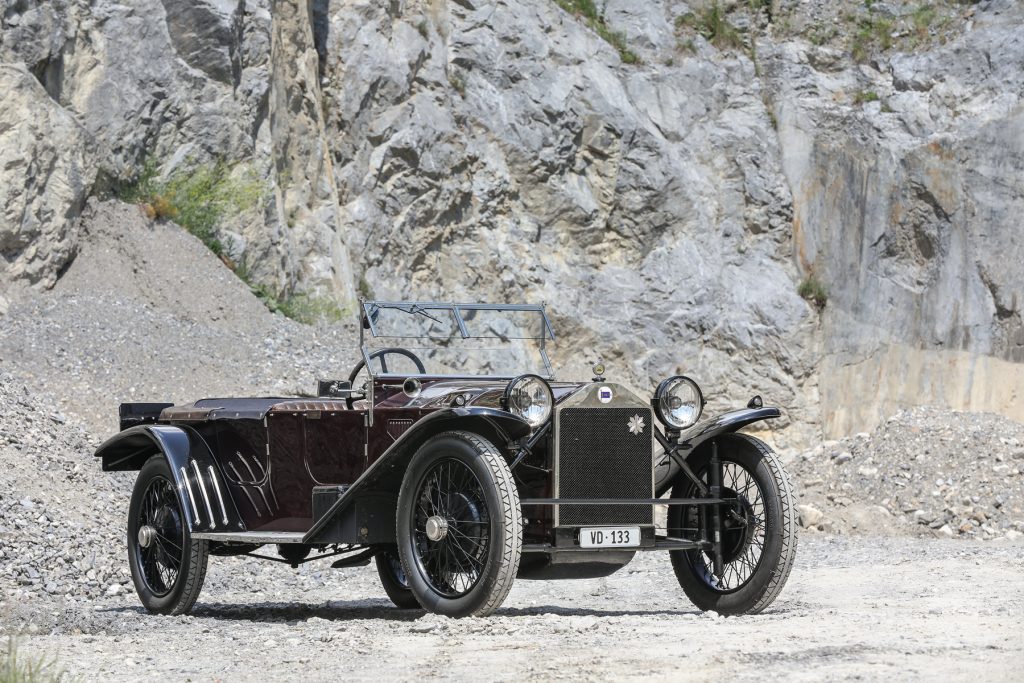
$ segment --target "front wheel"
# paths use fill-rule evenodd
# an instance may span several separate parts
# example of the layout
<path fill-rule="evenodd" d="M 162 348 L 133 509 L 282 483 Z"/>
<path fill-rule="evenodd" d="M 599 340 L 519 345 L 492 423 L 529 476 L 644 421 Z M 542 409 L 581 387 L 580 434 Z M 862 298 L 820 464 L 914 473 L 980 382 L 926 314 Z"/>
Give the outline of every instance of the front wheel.
<path fill-rule="evenodd" d="M 130 504 L 127 530 L 128 559 L 133 582 L 141 602 L 149 612 L 163 614 L 185 614 L 192 608 L 201 590 L 206 572 L 208 556 L 208 541 L 192 541 L 169 466 L 164 455 L 155 455 L 147 460 L 140 471 L 134 487 Z"/>
<path fill-rule="evenodd" d="M 410 589 L 425 610 L 452 617 L 489 615 L 500 606 L 510 590 L 519 566 L 522 543 L 522 526 L 518 493 L 506 462 L 490 442 L 472 433 L 456 431 L 438 435 L 427 442 L 418 450 L 405 474 L 399 495 L 396 530 L 399 555 Z"/>
<path fill-rule="evenodd" d="M 787 475 L 774 452 L 763 442 L 747 435 L 737 434 L 718 438 L 722 497 L 737 500 L 732 505 L 721 505 L 719 519 L 723 563 L 721 572 L 715 572 L 714 554 L 710 550 L 671 551 L 673 570 L 686 595 L 700 609 L 731 615 L 758 613 L 771 604 L 781 591 L 790 573 L 796 554 L 796 522 L 792 489 Z M 714 537 L 714 519 L 710 506 L 671 506 L 669 514 L 669 527 L 672 535 L 701 536 L 703 529 L 709 539 Z M 703 483 L 710 483 L 711 451 L 706 447 L 687 460 Z M 689 480 L 681 479 L 672 489 L 672 498 L 695 498 L 701 495 L 697 486 Z"/>

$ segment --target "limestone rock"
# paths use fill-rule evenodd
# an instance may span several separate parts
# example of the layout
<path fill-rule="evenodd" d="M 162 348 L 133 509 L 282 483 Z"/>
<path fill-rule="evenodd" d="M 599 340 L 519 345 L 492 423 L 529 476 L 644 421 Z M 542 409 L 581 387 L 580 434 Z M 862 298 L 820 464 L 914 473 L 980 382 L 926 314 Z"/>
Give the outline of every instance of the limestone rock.
<path fill-rule="evenodd" d="M 818 371 L 825 434 L 840 435 L 870 426 L 904 406 L 924 403 L 968 410 L 991 410 L 1024 420 L 1024 406 L 1016 395 L 1024 377 L 1024 326 L 1022 322 L 1024 242 L 1017 238 L 1024 198 L 1024 72 L 1019 67 L 1024 51 L 1019 29 L 1024 10 L 1018 3 L 992 2 L 976 14 L 973 28 L 944 45 L 880 58 L 874 66 L 823 69 L 803 59 L 803 45 L 797 41 L 762 47 L 767 86 L 776 110 L 783 171 L 794 193 L 793 254 L 803 277 L 811 273 L 830 290 L 821 328 L 824 356 Z M 881 100 L 868 106 L 850 106 L 857 94 L 868 92 Z"/>
<path fill-rule="evenodd" d="M 363 248 L 352 255 L 372 296 L 507 301 L 549 301 L 559 335 L 557 360 L 566 374 L 585 373 L 598 355 L 607 361 L 610 376 L 645 390 L 670 373 L 686 371 L 706 386 L 713 409 L 722 409 L 759 392 L 788 407 L 796 419 L 806 407 L 801 380 L 810 370 L 804 326 L 812 323 L 811 311 L 796 293 L 794 272 L 784 253 L 793 208 L 752 62 L 731 56 L 715 62 L 679 54 L 673 67 L 624 65 L 615 49 L 576 18 L 549 2 L 449 3 L 443 13 L 410 3 L 402 12 L 386 5 L 332 4 L 327 35 L 324 96 L 343 218 Z M 619 2 L 607 16 L 635 33 L 657 23 L 659 33 L 638 47 L 650 62 L 675 52 L 670 10 L 660 2 L 640 10 Z"/>
<path fill-rule="evenodd" d="M 59 273 L 74 256 L 76 243 L 76 218 L 84 203 L 95 177 L 95 159 L 90 152 L 90 137 L 76 119 L 53 101 L 35 77 L 22 65 L 1 64 L 0 69 L 0 92 L 5 93 L 0 103 L 0 255 L 1 279 L 23 279 L 34 284 L 52 286 Z"/>
<path fill-rule="evenodd" d="M 799 518 L 799 522 L 802 527 L 807 528 L 815 527 L 824 521 L 824 513 L 812 505 L 798 505 L 797 508 Z"/>

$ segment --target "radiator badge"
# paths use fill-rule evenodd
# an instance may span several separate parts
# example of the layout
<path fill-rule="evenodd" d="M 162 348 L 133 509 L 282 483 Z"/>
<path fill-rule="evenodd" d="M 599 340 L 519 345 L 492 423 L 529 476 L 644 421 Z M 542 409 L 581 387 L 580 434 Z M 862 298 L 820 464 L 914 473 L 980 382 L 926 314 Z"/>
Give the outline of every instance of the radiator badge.
<path fill-rule="evenodd" d="M 608 403 L 612 400 L 613 396 L 612 391 L 610 387 L 600 387 L 598 390 L 598 397 L 601 403 Z"/>
<path fill-rule="evenodd" d="M 636 414 L 628 421 L 627 426 L 630 433 L 635 435 L 639 435 L 643 433 L 645 426 L 645 422 L 642 416 Z"/>

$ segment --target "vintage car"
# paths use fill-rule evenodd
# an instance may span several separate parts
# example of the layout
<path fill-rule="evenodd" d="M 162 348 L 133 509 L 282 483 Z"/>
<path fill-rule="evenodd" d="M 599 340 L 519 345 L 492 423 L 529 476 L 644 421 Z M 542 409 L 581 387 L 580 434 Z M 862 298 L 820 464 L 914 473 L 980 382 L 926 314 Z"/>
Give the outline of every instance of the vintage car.
<path fill-rule="evenodd" d="M 700 421 L 705 401 L 697 383 L 685 376 L 666 377 L 648 398 L 605 378 L 605 368 L 598 362 L 589 381 L 555 382 L 547 350 L 555 338 L 544 305 L 360 302 L 360 358 L 345 380 L 320 380 L 316 395 L 278 398 L 208 398 L 189 404 L 127 403 L 120 406 L 120 431 L 96 450 L 105 471 L 138 471 L 127 519 L 128 561 L 139 599 L 151 613 L 188 613 L 201 591 L 209 555 L 246 556 L 292 564 L 334 557 L 333 568 L 375 564 L 385 591 L 395 605 L 456 617 L 489 614 L 502 605 L 515 579 L 603 578 L 626 565 L 638 552 L 667 551 L 681 589 L 698 608 L 726 614 L 758 613 L 778 597 L 793 564 L 796 546 L 793 492 L 779 459 L 765 443 L 737 430 L 781 414 L 754 395 L 744 408 Z M 276 556 L 260 549 L 276 545 Z"/>

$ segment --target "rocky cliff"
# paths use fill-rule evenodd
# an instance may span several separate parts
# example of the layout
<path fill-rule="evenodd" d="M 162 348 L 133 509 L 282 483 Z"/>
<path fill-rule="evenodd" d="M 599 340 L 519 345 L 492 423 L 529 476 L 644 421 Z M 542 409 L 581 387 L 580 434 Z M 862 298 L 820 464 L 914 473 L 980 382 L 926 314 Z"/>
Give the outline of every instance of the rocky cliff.
<path fill-rule="evenodd" d="M 105 0 L 0 0 L 0 157 L 2 282 L 17 279 L 50 287 L 73 257 L 85 198 L 131 184 L 149 172 L 173 180 L 215 163 L 259 182 L 259 199 L 218 217 L 214 235 L 227 263 L 254 283 L 275 292 L 308 291 L 349 306 L 356 296 L 548 301 L 560 333 L 558 365 L 575 374 L 601 355 L 616 376 L 643 388 L 673 371 L 698 377 L 717 408 L 759 393 L 787 408 L 793 439 L 861 431 L 901 406 L 923 404 L 996 411 L 1024 420 L 1023 246 L 1016 220 L 1024 207 L 1024 8 L 1010 0 L 957 3 L 579 1 L 140 0 L 126 5 Z"/>

